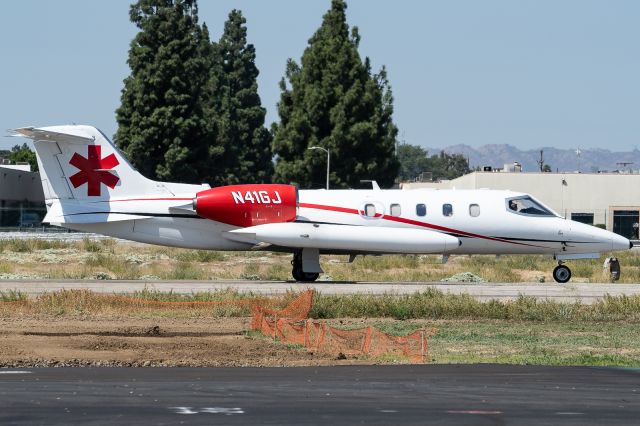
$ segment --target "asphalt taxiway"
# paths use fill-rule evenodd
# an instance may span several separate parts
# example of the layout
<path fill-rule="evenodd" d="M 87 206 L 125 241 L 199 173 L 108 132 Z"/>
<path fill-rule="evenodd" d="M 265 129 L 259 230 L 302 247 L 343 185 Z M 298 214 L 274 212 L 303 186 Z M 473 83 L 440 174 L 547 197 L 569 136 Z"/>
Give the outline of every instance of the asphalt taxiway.
<path fill-rule="evenodd" d="M 279 281 L 222 280 L 210 281 L 151 281 L 133 280 L 129 281 L 117 280 L 17 280 L 13 281 L 3 280 L 0 284 L 0 291 L 17 290 L 30 295 L 34 295 L 65 289 L 86 289 L 99 293 L 131 293 L 145 289 L 182 294 L 230 289 L 240 292 L 267 295 L 280 295 L 292 290 L 301 290 L 312 288 L 323 294 L 330 295 L 355 294 L 411 294 L 431 288 L 447 293 L 456 294 L 467 294 L 479 300 L 512 300 L 522 295 L 561 302 L 573 302 L 592 303 L 603 298 L 607 295 L 616 296 L 627 296 L 640 295 L 640 284 L 598 283 L 571 283 L 567 284 L 545 283 L 468 283 L 414 282 L 324 282 L 302 283 Z"/>
<path fill-rule="evenodd" d="M 46 424 L 242 424 L 409 424 L 473 425 L 512 424 L 552 425 L 561 424 L 590 425 L 636 424 L 640 415 L 640 371 L 628 369 L 489 365 L 365 366 L 278 368 L 55 368 L 16 370 L 0 370 L 0 424 L 23 425 Z"/>

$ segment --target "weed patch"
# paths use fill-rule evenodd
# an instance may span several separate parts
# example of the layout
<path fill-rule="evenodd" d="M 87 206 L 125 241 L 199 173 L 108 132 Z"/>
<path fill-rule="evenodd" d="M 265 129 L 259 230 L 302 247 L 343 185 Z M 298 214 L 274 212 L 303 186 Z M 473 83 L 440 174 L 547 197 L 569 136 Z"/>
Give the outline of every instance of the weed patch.
<path fill-rule="evenodd" d="M 522 296 L 513 301 L 479 301 L 468 295 L 446 294 L 434 289 L 430 289 L 424 292 L 407 295 L 387 295 L 379 296 L 358 294 L 334 296 L 326 295 L 316 295 L 311 313 L 312 318 L 377 317 L 385 317 L 403 320 L 410 319 L 497 319 L 504 320 L 541 321 L 607 321 L 640 320 L 640 296 L 606 297 L 602 300 L 589 305 L 577 302 L 571 304 L 561 303 Z"/>

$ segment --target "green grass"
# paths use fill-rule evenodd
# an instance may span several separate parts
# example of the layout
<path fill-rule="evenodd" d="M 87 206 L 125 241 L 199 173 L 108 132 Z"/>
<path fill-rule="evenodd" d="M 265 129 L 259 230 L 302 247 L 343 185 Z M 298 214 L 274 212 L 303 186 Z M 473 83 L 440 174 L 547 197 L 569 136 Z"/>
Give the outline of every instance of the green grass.
<path fill-rule="evenodd" d="M 429 352 L 435 363 L 498 363 L 521 364 L 628 366 L 640 366 L 640 333 L 638 333 L 638 323 L 628 322 L 604 323 L 576 323 L 554 322 L 539 323 L 533 322 L 480 320 L 482 321 L 443 321 L 427 324 L 438 328 L 438 333 L 429 339 Z"/>
<path fill-rule="evenodd" d="M 346 323 L 342 321 L 337 322 L 335 321 L 329 321 L 329 325 L 332 327 L 343 330 L 352 330 L 364 328 L 370 325 L 388 334 L 395 336 L 406 336 L 422 327 L 422 324 L 417 322 L 380 320 L 374 321 L 364 320 L 357 322 L 347 321 Z"/>
<path fill-rule="evenodd" d="M 640 367 L 640 335 L 637 322 L 615 322 L 607 323 L 593 322 L 583 323 L 516 321 L 508 321 L 484 319 L 474 320 L 400 321 L 387 319 L 357 321 L 351 320 L 329 322 L 331 326 L 343 329 L 356 329 L 371 325 L 391 335 L 405 336 L 420 328 L 425 327 L 437 330 L 436 334 L 428 339 L 428 352 L 432 363 L 491 363 L 514 364 L 612 366 Z M 399 362 L 392 356 L 377 359 L 382 362 Z"/>
<path fill-rule="evenodd" d="M 225 256 L 222 252 L 206 250 L 185 250 L 178 252 L 175 256 L 176 260 L 183 262 L 198 262 L 205 263 L 221 261 L 225 259 Z"/>
<path fill-rule="evenodd" d="M 6 240 L 0 240 L 0 253 L 5 252 L 28 253 L 40 250 L 50 249 L 69 248 L 73 246 L 74 242 L 69 242 L 57 240 L 26 239 L 8 239 Z"/>
<path fill-rule="evenodd" d="M 157 272 L 156 275 L 163 279 L 168 280 L 199 280 L 208 279 L 207 275 L 203 269 L 189 262 L 178 262 L 172 269 L 167 271 L 163 270 Z"/>
<path fill-rule="evenodd" d="M 173 291 L 165 292 L 154 290 L 145 289 L 141 291 L 137 291 L 132 294 L 132 297 L 148 300 L 161 301 L 188 301 L 230 301 L 252 299 L 256 297 L 253 293 L 241 293 L 234 289 L 228 288 L 228 289 L 212 292 L 198 292 L 187 295 L 175 293 Z"/>
<path fill-rule="evenodd" d="M 85 237 L 82 241 L 82 246 L 85 252 L 96 253 L 102 251 L 102 250 L 105 246 L 98 241 Z"/>
<path fill-rule="evenodd" d="M 640 320 L 640 296 L 607 297 L 590 305 L 578 303 L 567 304 L 521 296 L 514 301 L 479 301 L 468 295 L 446 294 L 434 289 L 430 289 L 424 292 L 407 295 L 388 295 L 378 296 L 361 294 L 333 296 L 320 294 L 315 296 L 311 314 L 312 318 L 338 318 L 385 317 L 397 319 L 490 319 L 536 321 L 605 321 Z"/>
<path fill-rule="evenodd" d="M 7 262 L 0 262 L 0 274 L 3 273 L 11 273 L 14 271 L 15 267 L 11 263 Z"/>
<path fill-rule="evenodd" d="M 21 292 L 17 290 L 9 290 L 5 291 L 0 291 L 0 302 L 10 302 L 22 300 L 26 300 L 27 298 L 26 294 Z"/>

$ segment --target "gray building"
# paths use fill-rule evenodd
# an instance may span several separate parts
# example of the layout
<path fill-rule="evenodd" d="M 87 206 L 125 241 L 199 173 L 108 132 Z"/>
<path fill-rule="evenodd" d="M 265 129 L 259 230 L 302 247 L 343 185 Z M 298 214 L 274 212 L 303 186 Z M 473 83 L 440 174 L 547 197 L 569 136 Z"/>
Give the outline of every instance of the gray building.
<path fill-rule="evenodd" d="M 0 227 L 27 227 L 36 226 L 40 224 L 46 213 L 46 209 L 44 201 L 44 196 L 39 173 L 29 171 L 28 167 L 23 167 L 12 165 L 0 164 Z"/>

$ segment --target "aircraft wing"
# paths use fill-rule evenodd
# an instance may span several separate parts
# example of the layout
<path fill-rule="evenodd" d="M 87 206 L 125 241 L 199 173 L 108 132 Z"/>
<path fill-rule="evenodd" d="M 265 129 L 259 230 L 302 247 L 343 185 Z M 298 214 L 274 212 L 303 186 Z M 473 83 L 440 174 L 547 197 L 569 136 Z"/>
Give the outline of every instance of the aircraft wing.
<path fill-rule="evenodd" d="M 419 230 L 407 228 L 375 227 L 297 222 L 265 224 L 238 229 L 222 233 L 224 237 L 233 241 L 259 245 L 269 244 L 283 247 L 302 248 L 310 248 L 326 250 L 347 250 L 386 253 L 445 253 L 457 249 L 461 243 L 458 238 L 447 234 L 429 230 Z"/>

